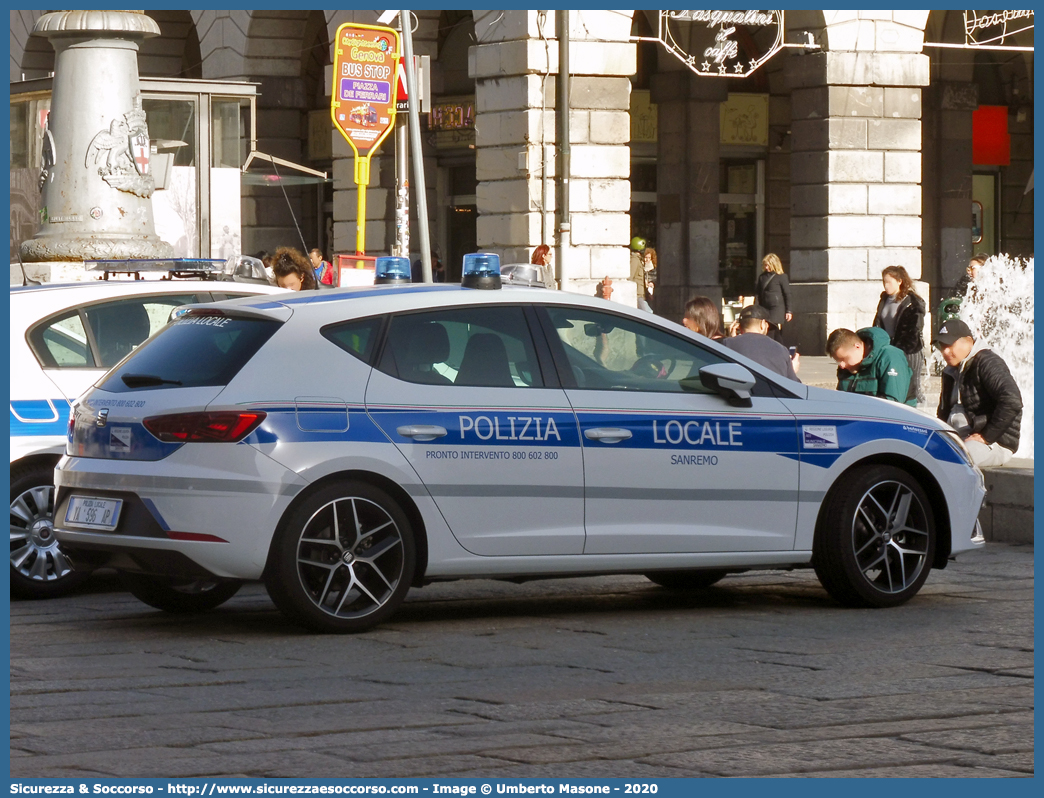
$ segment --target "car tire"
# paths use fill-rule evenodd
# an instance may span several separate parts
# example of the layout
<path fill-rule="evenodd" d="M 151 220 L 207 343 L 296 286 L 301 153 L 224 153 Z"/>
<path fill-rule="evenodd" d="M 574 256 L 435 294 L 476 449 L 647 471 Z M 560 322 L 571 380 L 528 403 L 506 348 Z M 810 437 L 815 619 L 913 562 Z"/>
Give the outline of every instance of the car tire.
<path fill-rule="evenodd" d="M 936 544 L 936 527 L 931 503 L 919 482 L 906 471 L 893 466 L 871 465 L 850 470 L 841 477 L 843 481 L 827 497 L 813 543 L 813 566 L 822 585 L 833 598 L 843 605 L 855 607 L 892 607 L 906 602 L 919 591 L 930 571 Z"/>
<path fill-rule="evenodd" d="M 65 595 L 77 588 L 90 576 L 90 570 L 75 569 L 72 562 L 61 550 L 53 530 L 54 497 L 53 464 L 39 464 L 17 467 L 11 469 L 11 551 L 10 555 L 11 593 L 15 597 L 35 599 L 53 598 Z"/>
<path fill-rule="evenodd" d="M 288 517 L 275 538 L 265 578 L 266 587 L 275 605 L 289 618 L 311 630 L 324 633 L 353 633 L 368 630 L 391 616 L 404 599 L 413 577 L 416 561 L 414 533 L 406 515 L 391 497 L 373 485 L 356 481 L 344 481 L 326 486 L 304 500 Z"/>
<path fill-rule="evenodd" d="M 199 613 L 212 610 L 232 598 L 240 589 L 242 582 L 235 580 L 198 580 L 175 582 L 159 577 L 134 573 L 120 572 L 120 579 L 125 589 L 137 599 L 150 606 L 168 613 L 178 614 Z"/>
<path fill-rule="evenodd" d="M 693 570 L 691 571 L 671 571 L 653 572 L 645 574 L 648 579 L 662 587 L 675 590 L 702 590 L 715 584 L 727 575 L 727 570 Z"/>

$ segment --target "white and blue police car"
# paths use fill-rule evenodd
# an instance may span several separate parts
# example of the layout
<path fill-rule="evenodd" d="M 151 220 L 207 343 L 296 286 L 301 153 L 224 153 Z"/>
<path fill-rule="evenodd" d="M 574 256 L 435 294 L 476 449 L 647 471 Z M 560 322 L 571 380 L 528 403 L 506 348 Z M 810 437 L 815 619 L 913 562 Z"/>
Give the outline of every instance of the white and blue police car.
<path fill-rule="evenodd" d="M 70 403 L 124 357 L 166 323 L 172 310 L 180 306 L 249 295 L 274 293 L 281 290 L 268 285 L 188 280 L 107 280 L 11 287 L 10 301 L 10 437 L 11 525 L 11 593 L 23 597 L 53 597 L 67 592 L 81 583 L 89 571 L 74 569 L 53 535 L 53 469 L 65 449 Z"/>
<path fill-rule="evenodd" d="M 497 287 L 495 256 L 476 256 L 466 263 L 464 285 L 396 285 L 241 299 L 187 311 L 106 375 L 74 407 L 67 450 L 56 470 L 57 536 L 77 563 L 117 568 L 136 597 L 168 612 L 214 608 L 234 594 L 243 580 L 262 580 L 280 611 L 317 632 L 353 632 L 369 628 L 393 614 L 411 586 L 463 578 L 519 578 L 638 573 L 669 589 L 701 589 L 736 571 L 812 566 L 830 595 L 845 605 L 884 607 L 906 602 L 949 557 L 984 545 L 975 520 L 984 494 L 983 479 L 952 429 L 905 406 L 791 382 L 676 324 L 608 301 L 535 288 Z"/>

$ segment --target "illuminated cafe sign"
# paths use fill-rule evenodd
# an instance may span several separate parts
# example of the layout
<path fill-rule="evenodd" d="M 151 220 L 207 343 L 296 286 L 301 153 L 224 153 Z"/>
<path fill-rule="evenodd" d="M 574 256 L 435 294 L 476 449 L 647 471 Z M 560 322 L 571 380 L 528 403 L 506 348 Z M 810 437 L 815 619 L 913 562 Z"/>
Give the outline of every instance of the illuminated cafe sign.
<path fill-rule="evenodd" d="M 1032 30 L 1034 26 L 1034 10 L 982 11 L 964 10 L 965 44 L 970 47 L 989 45 L 998 46 L 1013 44 L 1007 39 L 1025 31 Z"/>
<path fill-rule="evenodd" d="M 659 24 L 658 39 L 666 49 L 698 75 L 737 78 L 747 77 L 783 48 L 784 28 L 782 10 L 670 10 L 659 12 Z M 741 50 L 736 30 L 741 26 L 751 33 L 760 28 L 768 28 L 774 35 L 769 46 L 759 55 L 747 56 Z"/>

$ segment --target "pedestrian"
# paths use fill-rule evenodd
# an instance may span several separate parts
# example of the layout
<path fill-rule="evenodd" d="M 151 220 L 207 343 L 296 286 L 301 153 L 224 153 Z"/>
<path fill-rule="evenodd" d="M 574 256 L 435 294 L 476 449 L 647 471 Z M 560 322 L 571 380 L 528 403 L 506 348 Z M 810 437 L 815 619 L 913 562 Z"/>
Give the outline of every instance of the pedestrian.
<path fill-rule="evenodd" d="M 950 319 L 943 324 L 932 343 L 940 352 L 947 365 L 943 371 L 937 416 L 951 425 L 963 439 L 975 466 L 984 467 L 1005 465 L 1018 449 L 1023 409 L 1021 393 L 1004 360 L 987 346 L 983 340 L 977 340 L 966 323 L 958 319 Z"/>
<path fill-rule="evenodd" d="M 883 290 L 872 326 L 882 328 L 888 333 L 891 345 L 903 351 L 912 373 L 908 399 L 913 399 L 917 405 L 924 403 L 922 375 L 925 367 L 923 332 L 926 304 L 915 291 L 912 280 L 903 266 L 886 266 L 882 271 Z"/>
<path fill-rule="evenodd" d="M 436 250 L 432 249 L 430 253 L 432 276 L 432 283 L 441 283 L 446 281 L 446 273 L 445 268 Z M 423 282 L 423 263 L 421 258 L 417 258 L 411 265 L 411 281 L 415 283 Z"/>
<path fill-rule="evenodd" d="M 790 308 L 790 291 L 789 280 L 784 272 L 780 258 L 774 253 L 765 254 L 762 262 L 763 272 L 758 276 L 755 289 L 756 303 L 768 309 L 770 326 L 769 334 L 771 338 L 781 344 L 783 343 L 781 329 L 784 322 L 789 322 L 793 317 Z"/>
<path fill-rule="evenodd" d="M 294 291 L 313 290 L 317 288 L 314 270 L 310 261 L 299 251 L 291 247 L 280 247 L 274 253 L 272 266 L 276 282 L 279 287 Z"/>
<path fill-rule="evenodd" d="M 647 300 L 648 291 L 646 276 L 647 262 L 646 253 L 649 249 L 646 239 L 636 235 L 631 241 L 629 247 L 631 253 L 630 258 L 630 279 L 637 285 L 637 307 L 647 312 L 653 312 Z M 655 265 L 655 250 L 649 255 Z"/>
<path fill-rule="evenodd" d="M 539 270 L 543 284 L 548 287 L 554 287 L 555 283 L 553 265 L 553 252 L 549 245 L 545 244 L 540 244 L 535 249 L 531 258 L 531 264 L 536 265 Z"/>
<path fill-rule="evenodd" d="M 333 280 L 333 265 L 324 259 L 321 250 L 317 248 L 312 248 L 309 253 L 309 258 L 313 267 L 315 277 L 318 284 L 332 287 L 334 283 Z"/>
<path fill-rule="evenodd" d="M 688 329 L 713 340 L 719 340 L 723 338 L 721 327 L 720 313 L 715 302 L 706 296 L 696 295 L 686 303 L 682 320 L 682 324 Z"/>
<path fill-rule="evenodd" d="M 751 305 L 742 309 L 738 316 L 738 335 L 721 340 L 724 346 L 743 355 L 788 379 L 800 382 L 796 372 L 800 362 L 793 361 L 786 347 L 768 337 L 769 322 L 767 309 L 758 305 Z"/>
<path fill-rule="evenodd" d="M 646 246 L 640 255 L 640 260 L 631 277 L 636 283 L 638 300 L 637 307 L 647 312 L 653 312 L 650 302 L 652 301 L 654 287 L 653 282 L 655 278 L 657 266 L 657 258 L 655 248 Z"/>
<path fill-rule="evenodd" d="M 826 353 L 838 363 L 837 375 L 838 381 L 837 390 L 878 397 L 905 404 L 912 404 L 908 399 L 911 372 L 905 354 L 889 343 L 888 334 L 881 328 L 871 327 L 854 331 L 842 328 L 833 331 L 828 337 Z"/>
<path fill-rule="evenodd" d="M 962 297 L 966 296 L 970 287 L 974 284 L 977 278 L 979 269 L 984 265 L 989 256 L 985 253 L 979 253 L 971 257 L 965 273 L 960 279 L 954 289 L 956 295 Z"/>

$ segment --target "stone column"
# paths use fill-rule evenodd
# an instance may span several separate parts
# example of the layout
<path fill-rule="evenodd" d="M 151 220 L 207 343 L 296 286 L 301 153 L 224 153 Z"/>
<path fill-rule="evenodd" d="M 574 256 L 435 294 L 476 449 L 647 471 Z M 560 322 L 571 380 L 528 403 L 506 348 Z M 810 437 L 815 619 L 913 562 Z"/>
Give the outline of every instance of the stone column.
<path fill-rule="evenodd" d="M 480 43 L 469 52 L 469 73 L 476 81 L 478 247 L 500 253 L 505 262 L 528 262 L 533 248 L 544 241 L 554 247 L 554 204 L 555 82 L 558 69 L 558 49 L 554 34 L 554 12 L 548 12 L 541 27 L 537 11 L 493 11 L 497 25 L 475 23 Z M 630 187 L 629 118 L 630 76 L 635 70 L 636 46 L 625 39 L 631 22 L 619 12 L 571 12 L 571 61 L 570 134 L 572 169 L 570 185 L 571 245 L 562 265 L 562 289 L 593 295 L 596 283 L 608 276 L 614 281 L 612 300 L 635 305 L 637 287 L 629 280 L 629 229 Z M 543 190 L 541 142 L 547 148 L 547 192 Z"/>
<path fill-rule="evenodd" d="M 808 355 L 822 352 L 829 332 L 839 327 L 858 328 L 871 324 L 881 288 L 881 270 L 888 265 L 903 265 L 916 281 L 921 275 L 921 87 L 929 82 L 929 57 L 918 53 L 823 52 L 788 59 L 787 78 L 792 88 L 791 225 L 790 271 L 794 312 L 790 333 Z"/>
<path fill-rule="evenodd" d="M 973 250 L 970 221 L 971 211 L 973 164 L 972 141 L 972 112 L 978 108 L 978 85 L 973 83 L 944 82 L 934 89 L 937 100 L 938 127 L 936 168 L 938 245 L 939 249 L 937 284 L 940 288 L 952 288 L 964 275 Z"/>
<path fill-rule="evenodd" d="M 155 186 L 149 167 L 150 142 L 140 94 L 137 64 L 138 42 L 161 33 L 157 23 L 140 11 L 64 11 L 45 14 L 37 20 L 33 33 L 48 37 L 56 50 L 52 103 L 45 138 L 45 169 L 41 201 L 41 227 L 35 236 L 21 245 L 21 258 L 28 262 L 76 262 L 88 259 L 160 258 L 171 256 L 173 249 L 156 235 L 151 199 Z"/>
<path fill-rule="evenodd" d="M 719 183 L 720 103 L 727 98 L 727 85 L 724 80 L 696 76 L 687 71 L 661 72 L 653 77 L 651 97 L 658 109 L 657 220 L 657 239 L 658 283 L 656 289 L 656 314 L 676 320 L 680 319 L 686 302 L 699 293 L 720 303 L 722 292 L 719 276 L 720 232 Z"/>

